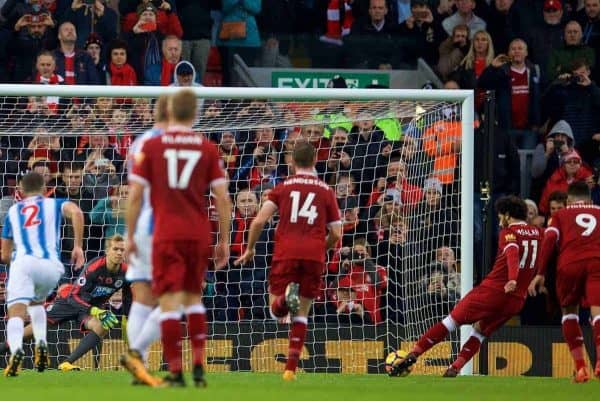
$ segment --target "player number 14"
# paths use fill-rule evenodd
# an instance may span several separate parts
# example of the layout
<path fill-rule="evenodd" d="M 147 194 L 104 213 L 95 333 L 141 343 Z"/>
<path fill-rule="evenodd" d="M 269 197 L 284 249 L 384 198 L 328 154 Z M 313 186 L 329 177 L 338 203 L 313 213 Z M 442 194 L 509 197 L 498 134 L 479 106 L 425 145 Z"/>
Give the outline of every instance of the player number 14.
<path fill-rule="evenodd" d="M 195 166 L 201 157 L 202 152 L 194 150 L 176 149 L 166 149 L 163 154 L 164 157 L 167 161 L 167 167 L 168 187 L 174 189 L 185 189 L 188 187 L 191 176 Z M 179 161 L 184 159 L 185 163 L 180 173 L 179 169 Z"/>
<path fill-rule="evenodd" d="M 315 197 L 315 193 L 311 192 L 308 193 L 304 202 L 301 208 L 299 208 L 300 203 L 300 199 L 301 193 L 298 191 L 291 191 L 290 196 L 292 199 L 292 203 L 290 219 L 291 223 L 298 223 L 298 217 L 303 217 L 307 218 L 307 222 L 309 225 L 313 225 L 318 215 L 317 211 L 316 206 L 312 204 Z"/>

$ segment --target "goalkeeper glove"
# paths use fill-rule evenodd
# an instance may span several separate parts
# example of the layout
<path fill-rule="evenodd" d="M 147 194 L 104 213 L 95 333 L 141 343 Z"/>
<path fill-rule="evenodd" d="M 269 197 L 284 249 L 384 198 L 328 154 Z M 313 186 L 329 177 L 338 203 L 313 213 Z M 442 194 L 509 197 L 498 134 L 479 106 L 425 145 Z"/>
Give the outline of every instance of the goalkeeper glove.
<path fill-rule="evenodd" d="M 90 315 L 98 319 L 101 323 L 103 328 L 106 330 L 112 329 L 118 322 L 117 317 L 110 311 L 104 310 L 96 307 L 92 307 L 90 311 Z"/>

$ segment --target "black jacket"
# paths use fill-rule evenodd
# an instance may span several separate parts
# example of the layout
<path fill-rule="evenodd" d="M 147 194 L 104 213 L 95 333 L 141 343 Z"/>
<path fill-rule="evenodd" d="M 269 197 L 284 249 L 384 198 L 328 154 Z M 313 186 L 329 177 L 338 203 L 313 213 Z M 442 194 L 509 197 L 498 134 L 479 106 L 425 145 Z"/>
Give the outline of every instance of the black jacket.
<path fill-rule="evenodd" d="M 487 161 L 488 157 L 494 157 L 493 170 L 493 180 L 491 183 L 493 193 L 516 194 L 520 194 L 520 160 L 517 148 L 512 139 L 504 129 L 496 127 L 494 134 L 494 150 L 484 149 L 484 138 L 485 132 L 483 128 L 479 128 L 475 130 L 474 147 L 475 151 L 474 170 L 474 178 L 475 192 L 480 192 L 480 182 L 484 179 L 483 175 L 484 165 Z"/>
<path fill-rule="evenodd" d="M 220 9 L 219 0 L 200 1 L 196 0 L 175 0 L 178 15 L 183 31 L 183 35 L 182 40 L 191 40 L 210 39 L 213 23 L 210 13 L 212 9 Z"/>

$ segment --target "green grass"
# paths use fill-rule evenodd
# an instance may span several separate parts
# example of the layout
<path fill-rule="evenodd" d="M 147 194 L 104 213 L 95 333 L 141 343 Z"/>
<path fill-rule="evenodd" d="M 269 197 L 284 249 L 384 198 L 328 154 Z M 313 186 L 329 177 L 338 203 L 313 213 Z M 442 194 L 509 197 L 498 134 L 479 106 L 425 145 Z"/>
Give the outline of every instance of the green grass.
<path fill-rule="evenodd" d="M 213 373 L 208 375 L 208 389 L 198 389 L 191 387 L 184 389 L 155 389 L 130 386 L 130 375 L 122 372 L 78 372 L 62 373 L 51 371 L 41 374 L 26 370 L 17 378 L 0 378 L 0 395 L 2 400 L 50 401 L 55 400 L 69 401 L 76 400 L 112 401 L 121 400 L 161 400 L 178 401 L 191 400 L 232 401 L 236 400 L 251 401 L 291 401 L 295 400 L 324 401 L 432 400 L 447 401 L 491 400 L 528 401 L 557 401 L 600 400 L 600 383 L 596 380 L 583 385 L 576 385 L 565 379 L 522 377 L 461 377 L 454 379 L 444 379 L 439 377 L 411 376 L 404 378 L 389 378 L 384 375 L 299 374 L 296 382 L 288 383 L 282 381 L 280 375 L 255 373 Z"/>

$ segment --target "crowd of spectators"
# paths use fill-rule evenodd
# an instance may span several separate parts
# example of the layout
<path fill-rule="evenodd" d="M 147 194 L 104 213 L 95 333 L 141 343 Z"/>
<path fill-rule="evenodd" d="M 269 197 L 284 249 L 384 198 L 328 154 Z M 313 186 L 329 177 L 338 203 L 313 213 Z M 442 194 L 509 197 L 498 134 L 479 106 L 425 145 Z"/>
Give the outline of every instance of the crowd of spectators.
<path fill-rule="evenodd" d="M 292 67 L 301 53 L 312 67 L 389 69 L 412 68 L 421 57 L 433 68 L 447 89 L 475 89 L 475 112 L 481 118 L 486 91 L 495 90 L 497 107 L 493 153 L 483 148 L 483 129 L 475 129 L 475 154 L 495 159 L 491 198 L 520 191 L 521 168 L 518 149 L 532 153 L 530 187 L 531 221 L 542 226 L 561 203 L 566 186 L 574 180 L 586 180 L 599 204 L 600 89 L 595 83 L 600 45 L 600 0 L 295 0 L 0 0 L 0 81 L 54 85 L 229 85 L 234 82 L 231 66 L 235 53 L 251 66 Z M 233 102 L 205 100 L 199 113 L 200 126 L 213 128 L 207 135 L 217 144 L 231 182 L 231 193 L 236 206 L 231 242 L 233 257 L 244 252 L 246 230 L 269 190 L 289 175 L 289 153 L 296 137 L 306 137 L 318 150 L 318 175 L 334 188 L 344 220 L 342 246 L 330 255 L 321 296 L 315 306 L 314 319 L 377 323 L 387 318 L 397 321 L 407 320 L 406 311 L 443 315 L 460 295 L 457 280 L 460 256 L 459 237 L 460 112 L 455 105 L 428 111 L 427 118 L 400 119 L 396 103 L 368 108 L 337 101 L 320 104 L 311 125 L 299 124 L 293 105 L 255 100 Z M 126 180 L 128 148 L 134 138 L 152 125 L 152 102 L 141 98 L 101 98 L 89 100 L 31 96 L 25 99 L 3 99 L 1 111 L 3 129 L 15 132 L 3 136 L 0 156 L 3 212 L 21 195 L 14 189 L 21 172 L 35 169 L 47 178 L 48 196 L 64 196 L 77 201 L 85 212 L 88 259 L 99 254 L 103 237 L 123 232 L 123 203 L 127 196 Z M 207 303 L 213 307 L 213 320 L 226 321 L 268 317 L 265 283 L 272 253 L 275 219 L 263 231 L 253 269 L 232 267 L 209 275 L 206 289 Z M 482 204 L 478 185 L 484 157 L 475 157 L 475 250 L 482 249 Z M 254 124 L 252 129 L 215 129 L 226 122 L 238 128 Z M 343 77 L 335 77 L 329 86 L 346 87 Z M 478 251 L 475 270 L 485 271 Z M 65 256 L 71 245 L 65 234 Z"/>

